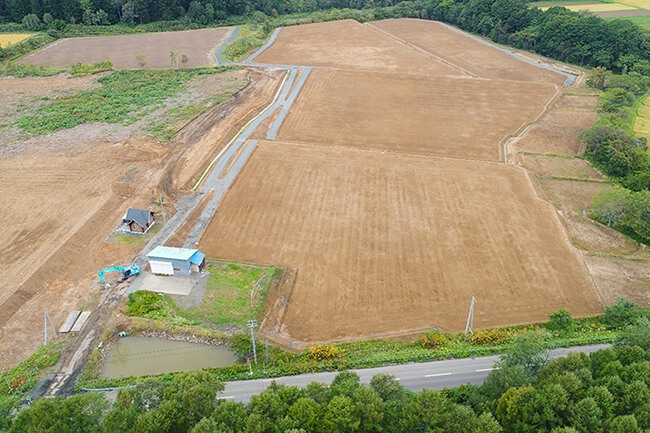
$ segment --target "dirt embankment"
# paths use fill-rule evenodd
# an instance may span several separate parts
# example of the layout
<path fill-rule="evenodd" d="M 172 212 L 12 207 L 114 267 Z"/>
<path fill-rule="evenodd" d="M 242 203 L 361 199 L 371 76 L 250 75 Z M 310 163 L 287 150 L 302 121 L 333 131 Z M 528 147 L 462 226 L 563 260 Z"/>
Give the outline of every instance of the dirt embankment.
<path fill-rule="evenodd" d="M 238 93 L 229 101 L 203 113 L 181 130 L 176 141 L 180 148 L 176 159 L 170 166 L 162 186 L 170 194 L 175 190 L 185 191 L 190 189 L 215 156 L 219 153 L 232 137 L 253 117 L 271 102 L 280 83 L 283 72 L 278 70 L 270 69 L 266 70 L 252 70 L 248 71 L 250 82 L 248 86 Z"/>

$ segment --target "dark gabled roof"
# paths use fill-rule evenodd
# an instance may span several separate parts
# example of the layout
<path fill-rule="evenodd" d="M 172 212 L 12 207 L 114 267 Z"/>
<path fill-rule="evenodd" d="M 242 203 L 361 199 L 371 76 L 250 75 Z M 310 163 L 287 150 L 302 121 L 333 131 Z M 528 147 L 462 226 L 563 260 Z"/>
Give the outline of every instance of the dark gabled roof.
<path fill-rule="evenodd" d="M 149 220 L 150 214 L 153 212 L 149 210 L 133 209 L 129 208 L 124 219 L 128 222 L 133 221 L 137 222 L 141 227 L 147 227 Z"/>

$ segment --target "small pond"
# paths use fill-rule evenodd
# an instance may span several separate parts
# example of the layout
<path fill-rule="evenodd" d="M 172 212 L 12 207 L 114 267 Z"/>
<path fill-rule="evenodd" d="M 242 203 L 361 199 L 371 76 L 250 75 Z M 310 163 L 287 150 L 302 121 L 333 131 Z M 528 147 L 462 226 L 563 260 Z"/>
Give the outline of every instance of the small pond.
<path fill-rule="evenodd" d="M 204 368 L 223 367 L 234 364 L 236 360 L 235 354 L 227 347 L 167 340 L 158 338 L 138 337 L 126 337 L 118 340 L 111 348 L 104 361 L 102 372 L 102 376 L 106 378 L 116 378 L 132 376 L 140 376 L 182 371 L 197 370 Z"/>

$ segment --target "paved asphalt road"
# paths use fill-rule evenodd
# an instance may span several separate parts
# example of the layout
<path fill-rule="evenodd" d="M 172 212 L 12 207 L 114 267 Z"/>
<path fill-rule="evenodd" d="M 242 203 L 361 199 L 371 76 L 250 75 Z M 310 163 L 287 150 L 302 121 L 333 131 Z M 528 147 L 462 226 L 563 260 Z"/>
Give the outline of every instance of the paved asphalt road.
<path fill-rule="evenodd" d="M 387 374 L 394 375 L 406 389 L 417 392 L 426 389 L 438 389 L 455 387 L 465 384 L 480 384 L 486 379 L 494 364 L 498 360 L 498 356 L 448 360 L 425 363 L 415 363 L 367 369 L 354 370 L 360 377 L 362 383 L 369 383 L 373 376 L 379 374 Z M 281 377 L 272 379 L 260 379 L 245 381 L 226 382 L 224 392 L 220 394 L 219 398 L 243 402 L 248 402 L 251 396 L 260 393 L 268 387 L 274 379 L 279 384 L 292 386 L 305 387 L 312 382 L 321 382 L 329 385 L 337 373 L 333 372 L 320 373 Z M 580 346 L 558 349 L 550 351 L 550 357 L 555 358 L 563 356 L 570 352 L 580 352 L 589 353 L 609 347 L 610 345 L 600 345 Z"/>

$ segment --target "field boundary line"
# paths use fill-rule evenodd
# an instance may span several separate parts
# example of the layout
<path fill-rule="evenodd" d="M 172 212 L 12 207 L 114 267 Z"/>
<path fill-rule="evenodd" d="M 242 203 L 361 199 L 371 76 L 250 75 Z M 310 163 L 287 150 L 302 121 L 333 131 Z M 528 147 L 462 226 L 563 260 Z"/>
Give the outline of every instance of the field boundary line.
<path fill-rule="evenodd" d="M 244 63 L 249 64 L 251 64 L 256 57 L 258 56 L 272 45 L 275 41 L 282 28 L 283 27 L 278 27 L 272 32 L 271 36 L 267 42 L 250 56 L 246 59 L 245 58 Z"/>
<path fill-rule="evenodd" d="M 401 43 L 405 45 L 426 56 L 431 57 L 444 63 L 469 75 L 474 78 L 484 78 L 477 75 L 454 63 L 418 46 L 403 39 L 393 34 L 370 23 L 364 23 L 368 26 L 396 41 Z"/>
<path fill-rule="evenodd" d="M 511 50 L 502 47 L 469 33 L 443 22 L 437 21 L 442 25 L 454 31 L 462 34 L 474 40 L 510 55 L 520 60 L 543 69 L 545 69 L 557 73 L 566 77 L 563 87 L 570 87 L 581 74 L 573 74 L 548 65 L 533 61 Z"/>
<path fill-rule="evenodd" d="M 508 155 L 507 148 L 510 143 L 523 137 L 523 135 L 527 132 L 529 128 L 536 124 L 547 114 L 550 109 L 552 104 L 558 100 L 561 94 L 559 88 L 555 85 L 555 93 L 545 105 L 542 111 L 534 120 L 525 123 L 513 134 L 506 135 L 501 141 L 499 150 L 503 155 L 503 161 L 506 165 L 508 162 Z"/>

